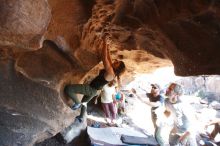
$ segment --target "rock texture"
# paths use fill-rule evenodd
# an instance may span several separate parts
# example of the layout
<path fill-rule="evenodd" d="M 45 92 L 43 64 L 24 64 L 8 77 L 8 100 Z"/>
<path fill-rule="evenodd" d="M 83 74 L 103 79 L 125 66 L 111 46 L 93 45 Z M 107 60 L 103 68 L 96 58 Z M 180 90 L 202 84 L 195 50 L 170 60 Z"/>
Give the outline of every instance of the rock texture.
<path fill-rule="evenodd" d="M 64 128 L 65 124 L 70 124 L 73 113 L 62 101 L 57 91 L 42 85 L 27 78 L 20 73 L 14 70 L 14 60 L 9 59 L 0 62 L 0 84 L 1 90 L 0 94 L 1 100 L 0 104 L 1 124 L 0 129 L 1 133 L 0 140 L 0 145 L 4 146 L 9 145 L 13 146 L 16 145 L 32 145 L 34 142 L 44 140 L 45 137 L 52 136 Z"/>
<path fill-rule="evenodd" d="M 32 50 L 42 47 L 43 37 L 44 34 L 47 29 L 48 25 L 50 21 L 51 13 L 49 6 L 46 0 L 41 0 L 37 1 L 31 0 L 3 0 L 2 2 L 1 0 L 0 13 L 0 45 L 2 46 L 13 47 L 21 49 L 25 49 Z"/>
<path fill-rule="evenodd" d="M 119 59 L 125 61 L 127 68 L 127 72 L 122 79 L 124 84 L 130 81 L 136 72 L 143 73 L 150 72 L 161 67 L 174 65 L 175 73 L 182 76 L 209 74 L 220 74 L 219 58 L 220 28 L 219 0 L 116 0 L 61 0 L 2 0 L 0 7 L 0 101 L 0 108 L 1 118 L 0 123 L 1 133 L 5 136 L 0 136 L 0 145 L 31 145 L 55 134 L 59 132 L 71 123 L 78 112 L 73 112 L 67 107 L 72 104 L 70 100 L 63 95 L 63 86 L 68 83 L 83 83 L 91 80 L 98 71 L 95 67 L 101 60 L 101 49 L 100 44 L 104 41 L 99 39 L 103 34 L 107 35 L 107 41 L 110 45 L 110 51 L 113 59 Z"/>

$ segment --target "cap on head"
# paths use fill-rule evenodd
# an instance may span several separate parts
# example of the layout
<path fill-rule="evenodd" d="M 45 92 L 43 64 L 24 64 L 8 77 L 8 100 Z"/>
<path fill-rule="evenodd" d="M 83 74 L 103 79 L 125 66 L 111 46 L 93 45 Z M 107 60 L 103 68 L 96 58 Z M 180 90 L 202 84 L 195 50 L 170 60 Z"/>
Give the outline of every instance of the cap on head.
<path fill-rule="evenodd" d="M 155 83 L 156 84 L 151 84 L 151 86 L 155 88 L 160 90 L 161 89 L 160 85 Z"/>

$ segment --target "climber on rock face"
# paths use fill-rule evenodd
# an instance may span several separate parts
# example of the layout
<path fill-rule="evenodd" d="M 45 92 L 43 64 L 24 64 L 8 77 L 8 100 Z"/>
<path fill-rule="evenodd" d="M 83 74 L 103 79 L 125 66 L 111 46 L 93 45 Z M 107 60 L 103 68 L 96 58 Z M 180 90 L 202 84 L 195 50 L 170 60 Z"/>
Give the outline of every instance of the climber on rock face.
<path fill-rule="evenodd" d="M 101 45 L 102 49 L 102 60 L 104 67 L 104 69 L 100 70 L 99 75 L 92 80 L 90 84 L 72 84 L 66 85 L 64 89 L 64 93 L 72 99 L 75 103 L 71 108 L 73 109 L 71 110 L 75 110 L 81 107 L 81 112 L 79 116 L 77 116 L 77 118 L 80 122 L 83 121 L 85 113 L 86 113 L 87 105 L 87 104 L 91 99 L 97 95 L 97 91 L 102 89 L 104 85 L 105 85 L 114 79 L 117 78 L 117 81 L 120 82 L 120 76 L 124 73 L 125 69 L 125 65 L 123 61 L 120 61 L 116 60 L 113 62 L 112 62 L 109 51 L 109 45 L 105 42 L 108 41 L 105 36 L 102 36 L 102 40 L 103 40 Z M 76 95 L 77 94 L 82 94 L 84 95 L 81 102 L 79 100 Z"/>

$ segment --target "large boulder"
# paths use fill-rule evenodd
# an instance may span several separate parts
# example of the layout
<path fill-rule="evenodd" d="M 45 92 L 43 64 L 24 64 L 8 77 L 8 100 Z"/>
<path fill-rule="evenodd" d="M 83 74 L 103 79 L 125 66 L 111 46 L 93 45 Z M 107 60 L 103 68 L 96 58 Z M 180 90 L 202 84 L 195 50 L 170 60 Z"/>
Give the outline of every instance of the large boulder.
<path fill-rule="evenodd" d="M 31 0 L 3 0 L 2 2 L 1 0 L 0 11 L 0 46 L 4 46 L 11 47 L 33 50 L 40 48 L 42 46 L 44 33 L 45 33 L 49 24 L 51 16 L 51 11 L 48 4 L 46 0 L 37 0 L 39 1 Z"/>

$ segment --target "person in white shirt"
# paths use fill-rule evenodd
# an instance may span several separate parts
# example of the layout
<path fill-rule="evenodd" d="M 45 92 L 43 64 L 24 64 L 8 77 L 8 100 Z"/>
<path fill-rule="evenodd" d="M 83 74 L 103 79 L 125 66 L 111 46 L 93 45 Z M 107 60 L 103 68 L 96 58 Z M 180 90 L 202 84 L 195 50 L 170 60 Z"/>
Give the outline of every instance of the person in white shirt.
<path fill-rule="evenodd" d="M 188 146 L 197 146 L 196 138 L 196 134 L 195 127 L 196 117 L 194 109 L 188 104 L 185 103 L 180 100 L 185 97 L 181 94 L 183 94 L 183 90 L 181 86 L 175 83 L 171 83 L 166 92 L 166 96 L 168 97 L 165 101 L 165 106 L 169 112 L 170 110 L 172 114 L 174 119 L 174 126 L 169 136 L 169 141 L 170 145 L 175 146 L 181 146 L 179 145 Z"/>
<path fill-rule="evenodd" d="M 157 128 L 155 132 L 155 137 L 157 141 L 160 146 L 170 146 L 169 141 L 169 134 L 171 131 L 173 127 L 174 121 L 172 113 L 165 108 L 164 106 L 159 106 L 161 107 L 157 108 L 155 112 L 157 116 L 156 122 Z"/>
<path fill-rule="evenodd" d="M 106 120 L 108 124 L 110 124 L 109 120 L 111 120 L 111 124 L 114 124 L 115 123 L 116 115 L 116 111 L 114 105 L 113 101 L 114 102 L 116 102 L 115 97 L 115 81 L 112 81 L 110 82 L 103 87 L 101 95 L 101 101 L 103 110 L 105 114 L 105 120 Z"/>

